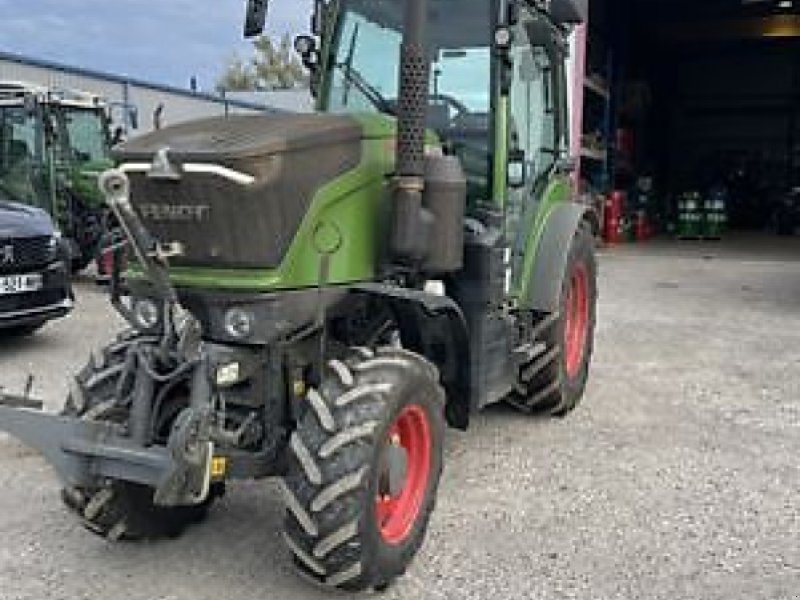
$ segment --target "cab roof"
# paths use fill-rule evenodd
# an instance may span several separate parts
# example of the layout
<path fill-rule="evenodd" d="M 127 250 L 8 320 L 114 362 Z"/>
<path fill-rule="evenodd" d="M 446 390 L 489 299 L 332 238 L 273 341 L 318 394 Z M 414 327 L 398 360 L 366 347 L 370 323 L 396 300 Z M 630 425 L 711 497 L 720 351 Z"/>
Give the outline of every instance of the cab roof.
<path fill-rule="evenodd" d="M 100 108 L 105 106 L 106 102 L 101 96 L 84 91 L 57 87 L 48 87 L 33 83 L 18 81 L 6 81 L 0 80 L 0 105 L 21 105 L 24 101 L 26 96 L 35 96 L 38 102 L 48 104 L 54 104 L 79 108 Z"/>

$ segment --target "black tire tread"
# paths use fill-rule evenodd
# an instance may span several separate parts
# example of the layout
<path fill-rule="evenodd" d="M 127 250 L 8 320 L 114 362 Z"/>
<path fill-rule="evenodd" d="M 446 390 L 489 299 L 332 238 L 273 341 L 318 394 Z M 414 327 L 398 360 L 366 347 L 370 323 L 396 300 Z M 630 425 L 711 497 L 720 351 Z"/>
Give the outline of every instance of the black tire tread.
<path fill-rule="evenodd" d="M 596 282 L 597 266 L 594 250 L 594 240 L 589 223 L 584 223 L 578 228 L 573 239 L 567 264 L 569 269 L 577 259 L 586 261 L 590 278 L 590 319 L 584 369 L 577 381 L 568 381 L 563 364 L 563 319 L 550 314 L 541 314 L 537 316 L 537 328 L 541 332 L 536 341 L 542 341 L 545 345 L 543 351 L 521 367 L 517 391 L 509 397 L 508 402 L 515 407 L 525 412 L 535 414 L 547 414 L 558 417 L 563 417 L 576 409 L 582 399 L 594 345 L 594 330 L 596 319 L 597 286 Z"/>
<path fill-rule="evenodd" d="M 349 361 L 330 361 L 329 374 L 318 389 L 308 392 L 315 399 L 294 435 L 290 450 L 293 467 L 283 482 L 287 512 L 284 535 L 295 562 L 302 575 L 325 587 L 351 591 L 383 588 L 401 575 L 421 544 L 433 504 L 429 503 L 418 519 L 419 529 L 400 561 L 388 570 L 376 564 L 374 555 L 369 550 L 369 534 L 364 531 L 364 496 L 368 498 L 369 470 L 374 451 L 392 413 L 393 395 L 399 386 L 414 384 L 429 390 L 443 416 L 444 394 L 438 384 L 438 372 L 429 362 L 414 354 L 397 348 L 385 348 L 375 352 L 361 348 Z M 434 496 L 441 470 L 441 460 L 432 473 Z"/>

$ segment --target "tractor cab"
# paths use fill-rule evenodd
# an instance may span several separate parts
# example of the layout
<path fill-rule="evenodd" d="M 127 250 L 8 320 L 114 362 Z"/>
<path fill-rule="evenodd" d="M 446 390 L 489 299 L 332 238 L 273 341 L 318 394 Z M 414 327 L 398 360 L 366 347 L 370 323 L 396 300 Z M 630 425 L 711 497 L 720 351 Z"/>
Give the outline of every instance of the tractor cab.
<path fill-rule="evenodd" d="M 483 220 L 487 211 L 501 214 L 506 237 L 519 256 L 514 280 L 519 283 L 527 237 L 547 188 L 567 165 L 568 133 L 566 61 L 568 49 L 567 38 L 573 23 L 580 22 L 583 9 L 571 1 L 553 1 L 546 10 L 535 3 L 488 0 L 465 2 L 457 0 L 430 0 L 428 4 L 425 65 L 428 75 L 426 124 L 440 139 L 444 152 L 458 157 L 467 177 L 467 216 Z M 320 46 L 309 36 L 298 37 L 297 48 L 314 77 L 312 86 L 319 111 L 335 113 L 380 113 L 397 117 L 400 80 L 400 51 L 404 35 L 406 2 L 395 0 L 344 0 L 333 3 L 318 3 Z"/>
<path fill-rule="evenodd" d="M 485 201 L 492 197 L 493 164 L 505 156 L 506 146 L 518 161 L 523 158 L 532 181 L 549 170 L 566 147 L 566 84 L 565 69 L 567 24 L 554 22 L 553 15 L 525 3 L 518 3 L 501 22 L 497 17 L 500 3 L 489 0 L 466 3 L 454 0 L 430 0 L 427 41 L 428 98 L 427 125 L 438 133 L 442 141 L 461 157 L 468 175 L 476 183 L 475 194 Z M 328 10 L 336 12 L 323 38 L 321 84 L 317 86 L 319 110 L 336 113 L 381 112 L 394 116 L 398 97 L 400 47 L 403 39 L 404 1 L 344 0 Z"/>
<path fill-rule="evenodd" d="M 431 7 L 427 60 L 429 76 L 427 123 L 462 159 L 476 199 L 488 200 L 492 153 L 491 130 L 494 125 L 491 118 L 493 98 L 491 86 L 493 67 L 491 13 L 488 3 L 460 3 L 455 12 L 446 0 L 434 2 Z M 340 5 L 332 33 L 324 41 L 322 62 L 324 70 L 319 96 L 319 109 L 338 113 L 379 112 L 396 115 L 399 78 L 399 57 L 403 34 L 403 2 L 371 2 L 367 0 L 348 0 Z"/>

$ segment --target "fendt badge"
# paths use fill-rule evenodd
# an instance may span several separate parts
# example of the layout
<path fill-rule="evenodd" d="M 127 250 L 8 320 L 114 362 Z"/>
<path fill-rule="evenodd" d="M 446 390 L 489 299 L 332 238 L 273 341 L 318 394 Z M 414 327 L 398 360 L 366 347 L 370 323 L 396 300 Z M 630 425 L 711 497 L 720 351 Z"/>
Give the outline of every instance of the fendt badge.
<path fill-rule="evenodd" d="M 146 203 L 138 206 L 140 212 L 143 219 L 155 222 L 196 223 L 201 223 L 206 221 L 210 218 L 211 209 L 210 205 L 158 204 Z"/>
<path fill-rule="evenodd" d="M 4 245 L 0 250 L 0 264 L 6 265 L 10 265 L 14 264 L 15 260 L 14 245 Z"/>

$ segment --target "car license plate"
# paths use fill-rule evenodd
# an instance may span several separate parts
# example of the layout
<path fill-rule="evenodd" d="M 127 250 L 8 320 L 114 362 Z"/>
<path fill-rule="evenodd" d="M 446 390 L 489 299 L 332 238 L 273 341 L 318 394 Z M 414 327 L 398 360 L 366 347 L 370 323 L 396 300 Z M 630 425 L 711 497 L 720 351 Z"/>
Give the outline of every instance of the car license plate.
<path fill-rule="evenodd" d="M 9 295 L 39 291 L 42 287 L 42 276 L 39 274 L 28 274 L 26 275 L 16 275 L 0 277 L 0 295 Z"/>

